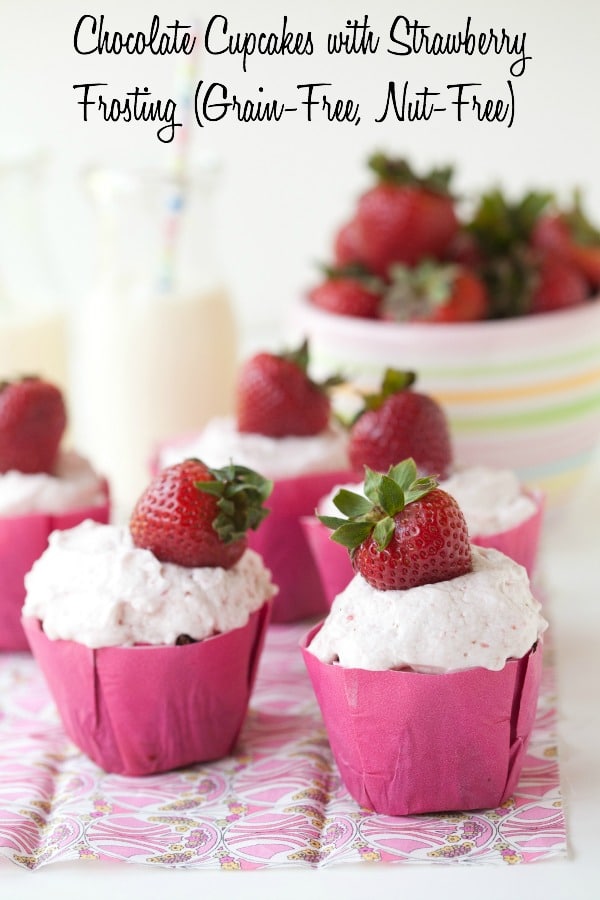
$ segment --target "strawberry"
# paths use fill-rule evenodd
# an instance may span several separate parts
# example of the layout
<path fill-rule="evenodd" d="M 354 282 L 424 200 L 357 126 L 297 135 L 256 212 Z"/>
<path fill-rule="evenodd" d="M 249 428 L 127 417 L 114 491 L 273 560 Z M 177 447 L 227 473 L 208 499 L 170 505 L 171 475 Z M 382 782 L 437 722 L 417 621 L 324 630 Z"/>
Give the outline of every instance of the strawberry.
<path fill-rule="evenodd" d="M 530 243 L 533 248 L 543 254 L 551 254 L 555 256 L 568 257 L 571 246 L 571 237 L 569 225 L 564 215 L 557 213 L 547 213 L 539 216 L 532 228 L 530 236 Z"/>
<path fill-rule="evenodd" d="M 600 231 L 592 223 L 584 212 L 580 194 L 576 191 L 574 196 L 573 205 L 569 211 L 564 214 L 569 229 L 571 240 L 568 254 L 570 260 L 586 279 L 593 290 L 600 288 Z"/>
<path fill-rule="evenodd" d="M 439 477 L 447 477 L 452 463 L 452 449 L 447 419 L 441 407 L 431 396 L 411 390 L 415 380 L 415 374 L 389 369 L 385 373 L 380 392 L 366 397 L 364 407 L 350 428 L 348 452 L 352 468 L 359 471 L 365 465 L 382 473 L 400 460 L 412 457 L 421 471 L 436 472 Z"/>
<path fill-rule="evenodd" d="M 61 391 L 54 385 L 38 377 L 26 377 L 19 380 L 0 382 L 0 474 L 14 469 L 27 474 L 42 473 L 52 473 L 66 424 L 66 409 Z"/>
<path fill-rule="evenodd" d="M 466 522 L 456 500 L 438 487 L 437 479 L 430 477 L 418 478 L 415 460 L 407 459 L 390 468 L 386 475 L 366 468 L 364 498 L 345 489 L 340 490 L 334 499 L 335 506 L 348 518 L 324 516 L 319 518 L 328 527 L 334 529 L 332 539 L 349 549 L 354 570 L 377 590 L 405 590 L 418 586 L 452 579 L 472 571 L 471 550 Z"/>
<path fill-rule="evenodd" d="M 466 227 L 461 227 L 451 242 L 446 253 L 446 259 L 451 262 L 456 263 L 471 269 L 475 269 L 482 264 L 483 258 L 481 249 L 474 235 L 469 232 Z"/>
<path fill-rule="evenodd" d="M 579 305 L 585 302 L 589 294 L 588 285 L 585 278 L 568 260 L 564 260 L 559 257 L 549 257 L 540 264 L 538 272 L 538 281 L 531 298 L 530 313 L 550 312 Z"/>
<path fill-rule="evenodd" d="M 358 261 L 359 257 L 358 230 L 358 222 L 354 219 L 352 219 L 340 227 L 334 237 L 334 258 L 336 265 L 341 267 L 352 264 Z"/>
<path fill-rule="evenodd" d="M 385 278 L 391 265 L 396 262 L 414 265 L 425 257 L 442 258 L 458 230 L 459 226 L 453 199 L 448 192 L 451 170 L 438 170 L 423 178 L 417 177 L 404 160 L 391 160 L 377 153 L 368 163 L 379 178 L 379 182 L 359 198 L 356 212 L 353 238 L 357 261 L 362 263 L 376 275 Z"/>
<path fill-rule="evenodd" d="M 159 560 L 187 567 L 221 567 L 227 569 L 234 565 L 247 547 L 246 532 L 248 528 L 256 529 L 268 512 L 262 505 L 272 489 L 272 484 L 250 469 L 232 464 L 222 469 L 211 469 L 198 459 L 189 459 L 164 469 L 154 478 L 137 502 L 132 513 L 129 526 L 135 547 L 151 550 Z"/>
<path fill-rule="evenodd" d="M 297 350 L 287 354 L 278 355 L 262 352 L 250 358 L 241 368 L 237 378 L 236 400 L 237 427 L 240 432 L 257 433 L 273 437 L 281 437 L 291 435 L 306 436 L 318 434 L 328 426 L 331 410 L 330 400 L 324 386 L 320 386 L 311 380 L 308 374 L 308 348 L 306 342 Z"/>
<path fill-rule="evenodd" d="M 395 263 L 390 269 L 391 284 L 384 297 L 384 311 L 394 319 L 402 321 L 443 322 L 448 323 L 480 320 L 487 317 L 489 303 L 486 286 L 479 277 L 464 266 L 437 263 L 426 259 L 413 269 Z"/>
<path fill-rule="evenodd" d="M 374 279 L 370 280 L 349 274 L 345 274 L 345 270 L 332 270 L 328 277 L 309 292 L 309 299 L 315 305 L 332 313 L 364 318 L 378 318 L 382 300 L 381 291 Z"/>
<path fill-rule="evenodd" d="M 569 210 L 557 210 L 550 193 L 528 192 L 518 202 L 509 203 L 498 190 L 483 195 L 469 227 L 483 254 L 480 270 L 487 284 L 492 304 L 491 318 L 533 313 L 550 312 L 582 304 L 589 298 L 591 290 L 600 287 L 600 233 L 589 221 L 583 212 L 579 196 L 575 194 L 574 206 Z"/>

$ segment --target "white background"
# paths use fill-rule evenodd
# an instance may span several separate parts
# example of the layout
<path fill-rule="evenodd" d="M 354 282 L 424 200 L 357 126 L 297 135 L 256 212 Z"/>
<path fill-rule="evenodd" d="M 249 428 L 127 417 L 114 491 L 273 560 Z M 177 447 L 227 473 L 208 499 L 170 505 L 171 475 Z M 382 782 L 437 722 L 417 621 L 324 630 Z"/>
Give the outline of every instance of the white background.
<path fill-rule="evenodd" d="M 528 187 L 550 188 L 567 198 L 575 185 L 584 188 L 589 212 L 600 219 L 598 84 L 600 65 L 597 43 L 600 8 L 595 0 L 561 3 L 538 0 L 470 3 L 465 0 L 412 2 L 337 0 L 303 0 L 302 4 L 262 0 L 222 0 L 218 2 L 107 0 L 92 4 L 68 0 L 0 0 L 0 155 L 19 147 L 44 147 L 50 154 L 49 212 L 53 246 L 63 293 L 75 303 L 92 279 L 93 235 L 80 181 L 81 167 L 90 162 L 171 164 L 175 147 L 158 142 L 153 123 L 104 123 L 95 112 L 86 124 L 72 84 L 102 80 L 106 96 L 121 97 L 136 86 L 149 88 L 155 99 L 172 97 L 176 59 L 151 56 L 78 55 L 73 48 L 74 26 L 82 14 L 104 15 L 108 31 L 148 30 L 153 12 L 166 24 L 198 18 L 204 26 L 215 13 L 228 16 L 229 32 L 280 32 L 285 13 L 290 31 L 311 31 L 316 50 L 312 56 L 250 57 L 244 74 L 240 56 L 201 54 L 199 77 L 224 84 L 241 98 L 274 97 L 295 105 L 298 82 L 331 82 L 330 95 L 360 101 L 361 125 L 330 123 L 320 114 L 309 124 L 300 112 L 278 123 L 240 124 L 231 115 L 204 128 L 191 127 L 191 159 L 207 151 L 219 155 L 223 168 L 217 208 L 217 226 L 221 258 L 245 334 L 270 336 L 293 300 L 317 277 L 317 265 L 328 258 L 334 229 L 350 211 L 353 201 L 369 181 L 364 161 L 376 147 L 409 158 L 418 170 L 450 163 L 456 168 L 455 186 L 465 197 L 483 187 L 500 184 L 516 195 Z M 514 126 L 476 123 L 471 115 L 459 124 L 451 111 L 421 123 L 373 122 L 382 112 L 388 81 L 445 92 L 447 83 L 481 81 L 481 96 L 507 96 L 506 78 L 512 78 L 516 98 Z M 522 77 L 511 77 L 508 56 L 391 56 L 389 30 L 398 14 L 443 33 L 463 29 L 470 14 L 473 32 L 504 29 L 512 35 L 526 34 L 527 53 L 531 58 Z M 365 13 L 381 44 L 375 55 L 331 56 L 325 51 L 328 32 L 343 29 L 348 19 L 363 21 Z"/>
<path fill-rule="evenodd" d="M 364 160 L 375 147 L 409 157 L 419 169 L 452 162 L 456 167 L 456 186 L 466 194 L 498 182 L 515 194 L 531 186 L 556 189 L 564 197 L 577 185 L 585 190 L 589 211 L 600 220 L 598 85 L 600 81 L 599 10 L 597 0 L 479 2 L 355 2 L 351 0 L 304 0 L 301 4 L 236 0 L 201 3 L 131 0 L 100 0 L 95 4 L 63 0 L 0 0 L 0 156 L 25 147 L 42 147 L 50 153 L 48 223 L 64 296 L 74 305 L 90 285 L 93 250 L 89 213 L 81 193 L 80 171 L 88 162 L 171 164 L 173 147 L 160 145 L 151 124 L 104 124 L 96 117 L 85 125 L 72 84 L 87 81 L 108 81 L 106 92 L 119 97 L 136 86 L 148 86 L 156 98 L 172 95 L 174 59 L 80 56 L 73 51 L 73 29 L 82 13 L 104 14 L 109 30 L 146 30 L 155 11 L 166 23 L 196 14 L 204 23 L 217 12 L 227 14 L 231 31 L 277 31 L 286 12 L 292 29 L 312 32 L 319 52 L 310 57 L 250 58 L 245 75 L 238 57 L 202 55 L 200 75 L 208 81 L 222 81 L 242 97 L 255 97 L 261 84 L 267 95 L 291 101 L 297 82 L 331 81 L 333 95 L 358 99 L 365 114 L 359 127 L 292 118 L 279 124 L 241 125 L 230 118 L 193 133 L 192 158 L 211 150 L 224 164 L 217 223 L 222 260 L 244 332 L 258 342 L 263 332 L 271 341 L 288 307 L 315 277 L 316 263 L 327 257 L 333 232 L 367 182 Z M 590 713 L 597 704 L 598 655 L 597 650 L 597 512 L 598 476 L 547 549 L 549 580 L 556 590 L 555 623 L 560 660 L 561 764 L 569 825 L 570 861 L 498 870 L 430 867 L 354 868 L 320 872 L 276 872 L 224 881 L 217 873 L 150 872 L 136 867 L 91 867 L 51 866 L 33 876 L 4 864 L 0 881 L 11 897 L 30 896 L 33 890 L 54 896 L 91 896 L 128 896 L 136 887 L 152 898 L 175 888 L 183 898 L 212 891 L 227 896 L 330 896 L 363 897 L 373 890 L 390 897 L 408 891 L 471 897 L 532 896 L 588 898 L 597 884 L 598 719 Z M 404 14 L 442 32 L 462 29 L 470 14 L 474 30 L 498 29 L 527 34 L 527 53 L 532 56 L 522 77 L 513 79 L 517 103 L 514 127 L 454 121 L 450 114 L 424 124 L 376 123 L 389 79 L 437 89 L 456 81 L 481 81 L 488 94 L 504 90 L 508 72 L 507 58 L 392 57 L 385 52 L 387 32 L 396 14 Z M 322 50 L 328 32 L 366 14 L 383 47 L 373 57 L 330 57 Z"/>

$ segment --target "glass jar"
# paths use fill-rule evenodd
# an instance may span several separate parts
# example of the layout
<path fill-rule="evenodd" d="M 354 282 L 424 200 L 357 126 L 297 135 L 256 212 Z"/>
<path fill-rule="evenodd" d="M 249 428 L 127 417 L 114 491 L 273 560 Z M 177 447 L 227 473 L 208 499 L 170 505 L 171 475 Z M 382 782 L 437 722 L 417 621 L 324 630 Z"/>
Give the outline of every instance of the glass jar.
<path fill-rule="evenodd" d="M 208 163 L 181 179 L 154 171 L 95 169 L 88 171 L 86 180 L 96 213 L 98 229 L 96 249 L 99 264 L 91 291 L 75 311 L 73 325 L 71 388 L 74 430 L 77 448 L 88 455 L 109 479 L 117 516 L 127 515 L 149 479 L 151 459 L 160 441 L 201 428 L 212 416 L 231 412 L 237 358 L 237 334 L 231 303 L 222 278 L 215 248 L 212 200 L 217 170 Z"/>
<path fill-rule="evenodd" d="M 38 373 L 65 389 L 67 382 L 67 341 L 65 312 L 58 300 L 57 281 L 53 267 L 44 225 L 44 193 L 47 163 L 41 153 L 0 160 L 0 380 Z"/>

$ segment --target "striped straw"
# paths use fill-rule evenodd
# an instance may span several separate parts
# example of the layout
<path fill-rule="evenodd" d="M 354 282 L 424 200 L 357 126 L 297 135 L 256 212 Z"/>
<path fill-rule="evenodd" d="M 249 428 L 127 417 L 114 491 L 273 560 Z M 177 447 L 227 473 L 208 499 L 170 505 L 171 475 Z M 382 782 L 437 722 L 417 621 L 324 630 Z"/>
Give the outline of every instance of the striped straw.
<path fill-rule="evenodd" d="M 181 119 L 181 124 L 178 128 L 174 140 L 174 152 L 169 174 L 169 179 L 172 189 L 168 198 L 160 281 L 160 290 L 165 293 L 173 289 L 175 281 L 175 255 L 181 224 L 181 217 L 185 202 L 185 179 L 187 171 L 190 140 L 190 124 L 194 83 L 197 76 L 198 60 L 200 45 L 200 34 L 199 23 L 193 21 L 190 34 L 195 41 L 193 52 L 188 55 L 182 54 L 178 59 L 175 74 L 174 94 Z"/>

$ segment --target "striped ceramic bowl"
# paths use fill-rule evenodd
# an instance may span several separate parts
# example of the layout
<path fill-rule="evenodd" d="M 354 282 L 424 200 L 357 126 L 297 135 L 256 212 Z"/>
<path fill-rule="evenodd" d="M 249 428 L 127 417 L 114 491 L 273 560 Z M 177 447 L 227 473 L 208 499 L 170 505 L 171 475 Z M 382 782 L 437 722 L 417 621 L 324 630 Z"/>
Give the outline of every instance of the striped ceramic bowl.
<path fill-rule="evenodd" d="M 451 427 L 457 465 L 485 464 L 513 468 L 524 484 L 544 491 L 548 508 L 560 506 L 583 473 L 600 441 L 600 300 L 570 310 L 512 319 L 451 325 L 383 322 L 332 315 L 301 302 L 291 311 L 287 330 L 290 340 L 309 338 L 313 371 L 318 376 L 338 371 L 368 387 L 378 384 L 385 366 L 414 370 L 419 374 L 416 389 L 432 394 L 444 405 Z"/>

